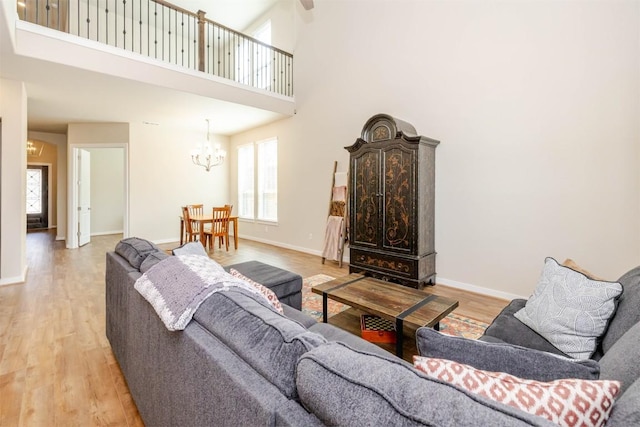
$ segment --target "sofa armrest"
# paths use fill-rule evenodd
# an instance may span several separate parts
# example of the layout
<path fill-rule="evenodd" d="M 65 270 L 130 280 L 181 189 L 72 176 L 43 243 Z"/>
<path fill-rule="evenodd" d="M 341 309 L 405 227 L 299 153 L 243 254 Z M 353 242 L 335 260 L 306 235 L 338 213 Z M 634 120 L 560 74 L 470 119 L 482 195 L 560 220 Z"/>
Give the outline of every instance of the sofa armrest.
<path fill-rule="evenodd" d="M 481 370 L 508 373 L 516 377 L 541 381 L 551 381 L 564 378 L 599 379 L 600 366 L 597 361 L 588 359 L 584 360 L 573 359 L 555 354 L 506 343 L 487 342 L 446 335 L 429 328 L 424 327 L 418 329 L 416 333 L 416 341 L 418 350 L 421 356 L 450 360 L 471 366 Z"/>

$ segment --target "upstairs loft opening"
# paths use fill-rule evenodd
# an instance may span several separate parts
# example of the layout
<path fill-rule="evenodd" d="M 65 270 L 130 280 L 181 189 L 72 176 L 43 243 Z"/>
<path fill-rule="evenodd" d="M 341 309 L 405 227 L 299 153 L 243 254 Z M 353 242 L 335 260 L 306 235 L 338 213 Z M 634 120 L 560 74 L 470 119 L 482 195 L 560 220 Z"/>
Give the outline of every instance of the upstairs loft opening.
<path fill-rule="evenodd" d="M 243 34 L 206 18 L 206 11 L 192 12 L 161 0 L 21 0 L 17 2 L 17 14 L 21 20 L 119 48 L 162 61 L 231 80 L 248 86 L 293 98 L 293 55 L 270 45 L 271 28 L 269 21 L 259 28 L 254 37 Z"/>

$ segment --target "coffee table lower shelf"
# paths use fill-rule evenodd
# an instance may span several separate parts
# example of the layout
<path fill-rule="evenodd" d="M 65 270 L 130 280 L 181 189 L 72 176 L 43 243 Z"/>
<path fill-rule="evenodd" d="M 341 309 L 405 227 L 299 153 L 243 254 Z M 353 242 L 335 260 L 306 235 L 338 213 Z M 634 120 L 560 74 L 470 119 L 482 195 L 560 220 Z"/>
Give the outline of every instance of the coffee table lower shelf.
<path fill-rule="evenodd" d="M 350 308 L 337 314 L 333 315 L 328 318 L 328 323 L 355 335 L 361 337 L 360 316 L 369 313 L 355 308 Z M 416 330 L 405 325 L 403 329 L 403 339 L 402 343 L 403 347 L 402 358 L 408 362 L 413 363 L 412 356 L 418 354 L 415 339 L 415 334 Z M 395 355 L 396 353 L 396 344 L 392 343 L 373 343 Z"/>

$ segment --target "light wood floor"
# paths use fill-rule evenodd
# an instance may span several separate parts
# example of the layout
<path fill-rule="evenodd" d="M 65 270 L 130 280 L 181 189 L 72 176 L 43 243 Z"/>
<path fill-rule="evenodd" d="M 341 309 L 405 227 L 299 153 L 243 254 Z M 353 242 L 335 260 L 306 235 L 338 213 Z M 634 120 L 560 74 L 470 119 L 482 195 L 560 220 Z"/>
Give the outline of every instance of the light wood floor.
<path fill-rule="evenodd" d="M 93 237 L 91 243 L 79 249 L 66 250 L 62 241 L 55 241 L 52 232 L 28 232 L 27 239 L 28 274 L 26 283 L 0 287 L 0 426 L 139 426 L 143 425 L 105 335 L 104 279 L 105 253 L 113 249 L 121 235 Z M 296 272 L 305 277 L 321 273 L 336 277 L 348 273 L 348 265 L 338 269 L 337 263 L 328 261 L 323 266 L 319 257 L 240 239 L 240 250 L 215 250 L 210 256 L 223 265 L 255 259 Z M 458 299 L 461 303 L 456 313 L 489 323 L 505 305 L 506 301 L 435 285 L 431 291 Z M 177 245 L 162 245 L 166 250 Z"/>

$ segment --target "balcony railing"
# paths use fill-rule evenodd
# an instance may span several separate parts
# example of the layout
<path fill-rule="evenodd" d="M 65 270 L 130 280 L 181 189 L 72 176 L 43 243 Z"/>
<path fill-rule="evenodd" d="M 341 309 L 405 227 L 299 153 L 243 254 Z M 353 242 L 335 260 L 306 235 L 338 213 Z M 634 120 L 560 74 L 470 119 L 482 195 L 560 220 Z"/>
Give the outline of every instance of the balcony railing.
<path fill-rule="evenodd" d="M 288 96 L 293 96 L 293 58 L 291 54 L 207 19 L 203 10 L 194 13 L 160 0 L 18 0 L 19 19 L 113 46 L 173 64 L 225 78 L 250 86 Z"/>

